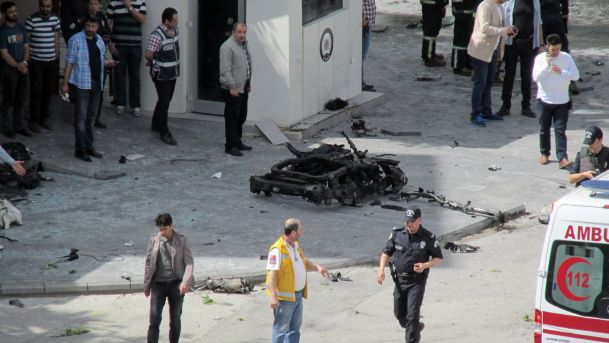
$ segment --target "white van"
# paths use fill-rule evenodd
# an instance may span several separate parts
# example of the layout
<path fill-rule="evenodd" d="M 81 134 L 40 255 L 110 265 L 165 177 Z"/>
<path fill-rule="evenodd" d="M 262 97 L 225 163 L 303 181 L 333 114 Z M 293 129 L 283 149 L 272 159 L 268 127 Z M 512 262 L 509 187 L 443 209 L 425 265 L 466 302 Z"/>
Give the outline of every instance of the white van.
<path fill-rule="evenodd" d="M 575 190 L 554 203 L 548 226 L 539 268 L 535 305 L 535 321 L 534 342 L 570 343 L 609 342 L 609 172 L 603 174 L 596 180 L 587 181 Z"/>

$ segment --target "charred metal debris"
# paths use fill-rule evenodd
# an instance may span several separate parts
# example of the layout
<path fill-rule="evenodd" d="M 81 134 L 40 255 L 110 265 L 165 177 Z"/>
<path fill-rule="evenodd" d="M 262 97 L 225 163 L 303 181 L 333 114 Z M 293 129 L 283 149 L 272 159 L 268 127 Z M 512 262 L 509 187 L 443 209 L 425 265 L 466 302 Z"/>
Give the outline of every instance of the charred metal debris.
<path fill-rule="evenodd" d="M 274 193 L 287 195 L 300 196 L 316 204 L 331 204 L 333 199 L 345 205 L 357 205 L 368 197 L 376 195 L 389 195 L 390 200 L 410 202 L 421 198 L 444 207 L 471 215 L 493 218 L 502 224 L 506 221 L 506 213 L 471 206 L 471 200 L 464 203 L 448 200 L 444 196 L 423 188 L 410 192 L 401 190 L 407 185 L 408 179 L 398 165 L 399 161 L 386 158 L 367 156 L 368 151 L 360 151 L 345 133 L 341 132 L 351 149 L 345 149 L 344 145 L 324 144 L 310 151 L 299 151 L 287 142 L 287 148 L 297 157 L 284 160 L 272 166 L 271 172 L 261 176 L 250 176 L 250 192 L 258 194 L 262 193 L 269 197 Z M 404 207 L 392 204 L 382 204 L 377 198 L 370 205 L 403 212 Z"/>
<path fill-rule="evenodd" d="M 257 194 L 261 193 L 270 197 L 273 193 L 300 196 L 316 204 L 331 204 L 333 199 L 342 204 L 355 205 L 367 197 L 376 194 L 392 194 L 397 195 L 407 183 L 407 178 L 402 170 L 398 167 L 399 161 L 385 158 L 367 156 L 367 151 L 360 151 L 345 133 L 341 132 L 349 145 L 350 149 L 345 149 L 344 145 L 328 144 L 323 144 L 319 147 L 309 151 L 299 151 L 287 142 L 287 148 L 297 157 L 284 160 L 272 166 L 271 172 L 261 176 L 250 176 L 250 191 Z"/>

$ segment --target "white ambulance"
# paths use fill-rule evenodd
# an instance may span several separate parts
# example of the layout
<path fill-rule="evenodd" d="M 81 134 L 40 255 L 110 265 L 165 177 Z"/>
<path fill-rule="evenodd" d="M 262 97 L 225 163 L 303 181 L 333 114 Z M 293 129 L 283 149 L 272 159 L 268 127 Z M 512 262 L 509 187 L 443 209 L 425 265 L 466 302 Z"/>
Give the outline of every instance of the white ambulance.
<path fill-rule="evenodd" d="M 575 190 L 554 203 L 548 226 L 539 268 L 535 305 L 535 319 L 534 342 L 570 343 L 609 342 L 609 173 L 605 173 L 596 180 L 587 181 Z"/>

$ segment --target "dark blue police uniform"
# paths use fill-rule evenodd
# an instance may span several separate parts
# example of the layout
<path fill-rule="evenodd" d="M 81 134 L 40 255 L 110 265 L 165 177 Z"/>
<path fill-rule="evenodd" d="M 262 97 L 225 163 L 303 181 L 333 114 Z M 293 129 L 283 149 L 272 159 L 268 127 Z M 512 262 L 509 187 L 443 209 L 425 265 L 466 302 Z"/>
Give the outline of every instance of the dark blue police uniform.
<path fill-rule="evenodd" d="M 440 245 L 437 241 L 434 234 L 420 226 L 416 234 L 410 234 L 406 228 L 394 228 L 382 253 L 393 257 L 393 262 L 398 276 L 394 293 L 394 313 L 401 326 L 406 329 L 405 337 L 407 343 L 418 343 L 420 339 L 420 308 L 422 304 L 429 268 L 421 273 L 414 272 L 415 263 L 427 263 L 433 258 L 443 258 Z"/>

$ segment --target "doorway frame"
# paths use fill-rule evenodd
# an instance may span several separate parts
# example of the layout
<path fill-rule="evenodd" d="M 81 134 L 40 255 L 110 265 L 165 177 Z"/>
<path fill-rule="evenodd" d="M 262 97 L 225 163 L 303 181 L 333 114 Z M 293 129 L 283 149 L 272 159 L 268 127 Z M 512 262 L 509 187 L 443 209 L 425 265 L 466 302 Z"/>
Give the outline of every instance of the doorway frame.
<path fill-rule="evenodd" d="M 198 99 L 198 68 L 199 48 L 191 49 L 190 58 L 191 63 L 190 64 L 189 69 L 195 71 L 192 73 L 186 73 L 190 79 L 189 83 L 191 91 L 189 93 L 189 99 L 191 111 L 195 113 L 217 115 L 223 115 L 224 111 L 224 102 Z M 205 0 L 191 0 L 194 15 L 193 18 L 193 33 L 190 40 L 189 45 L 194 47 L 198 47 L 199 31 L 199 2 L 205 2 Z M 246 0 L 237 0 L 237 20 L 245 22 L 246 20 Z"/>

